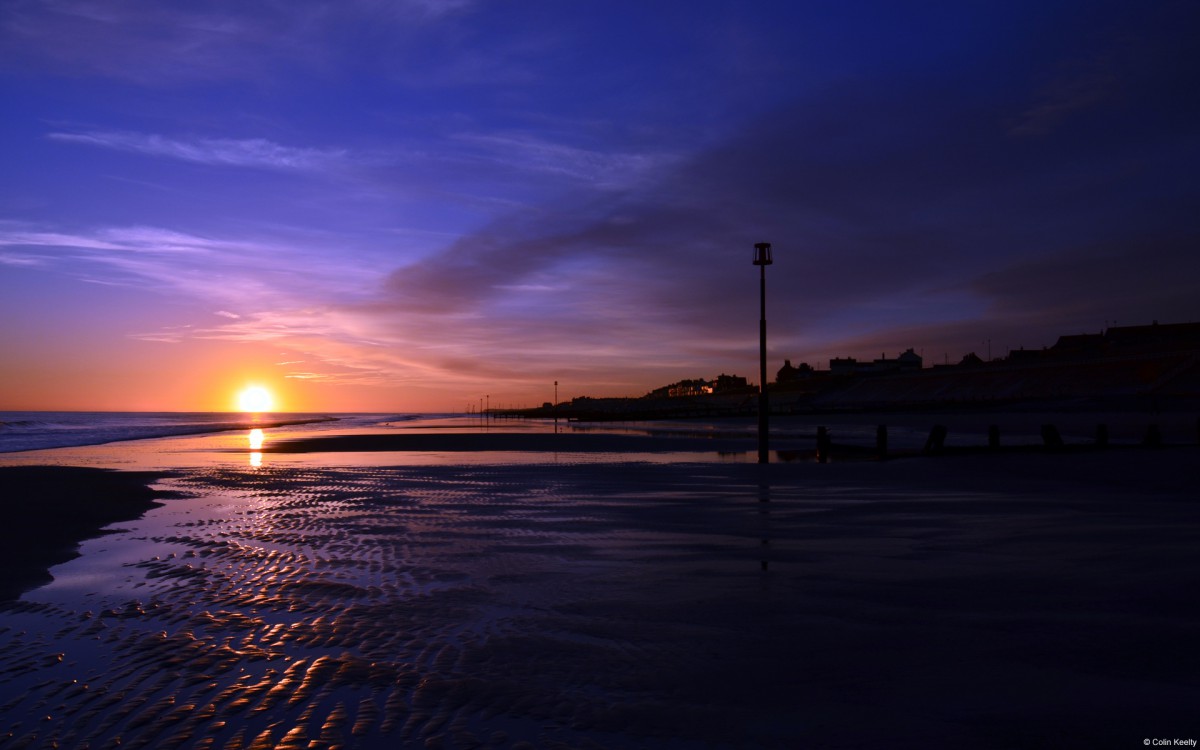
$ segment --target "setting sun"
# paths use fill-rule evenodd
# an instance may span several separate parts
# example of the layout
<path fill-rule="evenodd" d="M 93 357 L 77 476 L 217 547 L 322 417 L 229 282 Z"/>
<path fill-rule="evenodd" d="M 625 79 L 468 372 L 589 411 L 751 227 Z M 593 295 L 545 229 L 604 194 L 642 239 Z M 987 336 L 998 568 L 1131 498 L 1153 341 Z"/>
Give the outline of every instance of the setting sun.
<path fill-rule="evenodd" d="M 239 392 L 237 399 L 239 409 L 244 412 L 267 412 L 273 408 L 273 398 L 268 390 L 260 386 L 250 386 Z"/>

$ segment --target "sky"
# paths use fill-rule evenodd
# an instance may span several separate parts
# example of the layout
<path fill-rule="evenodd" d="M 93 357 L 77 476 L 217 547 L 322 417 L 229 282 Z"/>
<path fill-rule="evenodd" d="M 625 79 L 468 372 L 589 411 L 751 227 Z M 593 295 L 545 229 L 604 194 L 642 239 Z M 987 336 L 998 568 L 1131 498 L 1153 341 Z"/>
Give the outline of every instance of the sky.
<path fill-rule="evenodd" d="M 252 382 L 273 391 L 277 409 L 291 411 L 461 411 L 470 406 L 529 406 L 577 396 L 636 396 L 677 380 L 731 373 L 757 380 L 759 269 L 752 264 L 754 242 L 771 242 L 775 263 L 766 270 L 770 373 L 788 359 L 825 369 L 831 357 L 892 357 L 911 346 L 930 364 L 1053 344 L 1057 337 L 1129 324 L 1200 321 L 1200 3 L 1185 1 L 925 0 L 917 1 L 495 0 L 0 0 L 0 409 L 226 410 Z"/>

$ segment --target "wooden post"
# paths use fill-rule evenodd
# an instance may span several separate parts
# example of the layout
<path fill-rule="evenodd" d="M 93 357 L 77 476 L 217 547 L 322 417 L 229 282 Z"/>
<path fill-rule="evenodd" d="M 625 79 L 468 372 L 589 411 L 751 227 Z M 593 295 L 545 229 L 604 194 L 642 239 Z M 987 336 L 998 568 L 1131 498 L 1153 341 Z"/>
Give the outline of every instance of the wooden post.
<path fill-rule="evenodd" d="M 1142 443 L 1144 447 L 1157 448 L 1162 447 L 1163 443 L 1160 429 L 1157 424 L 1150 424 L 1147 429 L 1145 436 Z"/>
<path fill-rule="evenodd" d="M 1064 444 L 1060 434 L 1056 427 L 1052 424 L 1044 424 L 1041 428 L 1041 434 L 1044 445 L 1048 450 L 1058 450 L 1063 448 Z"/>
<path fill-rule="evenodd" d="M 886 425 L 878 425 L 876 436 L 876 452 L 878 460 L 886 460 L 888 452 L 888 431 Z"/>
<path fill-rule="evenodd" d="M 930 455 L 934 455 L 942 453 L 944 449 L 944 445 L 947 434 L 947 428 L 943 425 L 938 424 L 933 426 L 925 444 L 924 453 Z"/>
<path fill-rule="evenodd" d="M 1107 424 L 1102 423 L 1097 425 L 1095 435 L 1095 443 L 1097 448 L 1107 448 L 1109 443 L 1109 429 Z"/>
<path fill-rule="evenodd" d="M 993 424 L 988 427 L 988 447 L 992 450 L 997 450 L 1000 446 L 1000 431 L 998 425 Z"/>
<path fill-rule="evenodd" d="M 826 426 L 818 426 L 817 431 L 817 459 L 819 463 L 827 463 L 829 456 L 831 443 Z"/>

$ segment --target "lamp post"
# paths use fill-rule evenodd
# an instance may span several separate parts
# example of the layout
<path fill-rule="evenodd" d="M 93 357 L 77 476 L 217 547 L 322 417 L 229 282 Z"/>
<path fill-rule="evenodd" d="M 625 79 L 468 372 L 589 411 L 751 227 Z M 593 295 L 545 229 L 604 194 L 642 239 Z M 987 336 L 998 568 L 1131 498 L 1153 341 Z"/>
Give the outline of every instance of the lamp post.
<path fill-rule="evenodd" d="M 758 415 L 758 462 L 764 464 L 769 462 L 768 447 L 768 414 L 769 408 L 767 388 L 766 340 L 765 267 L 773 262 L 770 243 L 756 243 L 753 264 L 760 267 L 760 389 Z"/>

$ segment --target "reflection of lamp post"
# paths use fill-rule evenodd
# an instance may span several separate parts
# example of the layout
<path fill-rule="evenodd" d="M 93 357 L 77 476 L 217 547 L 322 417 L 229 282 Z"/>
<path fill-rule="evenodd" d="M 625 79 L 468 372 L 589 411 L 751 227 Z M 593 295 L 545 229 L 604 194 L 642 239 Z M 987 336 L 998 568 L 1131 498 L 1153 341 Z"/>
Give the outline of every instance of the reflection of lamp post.
<path fill-rule="evenodd" d="M 768 463 L 768 410 L 766 348 L 765 285 L 765 267 L 773 263 L 770 243 L 756 243 L 753 264 L 760 267 L 760 385 L 758 431 L 758 463 Z"/>

